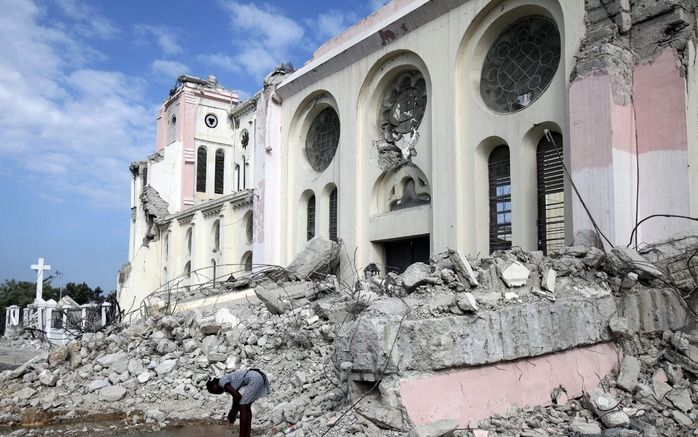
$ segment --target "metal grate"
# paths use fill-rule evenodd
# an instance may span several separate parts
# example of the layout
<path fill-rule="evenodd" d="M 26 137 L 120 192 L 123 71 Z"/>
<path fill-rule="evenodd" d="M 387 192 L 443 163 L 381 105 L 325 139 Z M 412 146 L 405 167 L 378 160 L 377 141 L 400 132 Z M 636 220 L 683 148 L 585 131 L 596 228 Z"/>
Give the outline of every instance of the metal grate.
<path fill-rule="evenodd" d="M 338 226 L 337 203 L 337 190 L 335 187 L 330 194 L 329 199 L 329 238 L 333 241 L 337 241 L 338 239 L 337 235 L 338 231 Z"/>
<path fill-rule="evenodd" d="M 315 196 L 311 196 L 308 200 L 307 207 L 307 221 L 306 236 L 307 240 L 312 239 L 315 235 L 315 207 L 316 205 Z"/>
<path fill-rule="evenodd" d="M 544 16 L 530 16 L 515 22 L 502 32 L 488 51 L 481 74 L 480 89 L 483 100 L 491 110 L 503 113 L 515 112 L 528 106 L 541 96 L 552 80 L 557 70 L 560 59 L 561 48 L 559 32 L 554 22 Z"/>
<path fill-rule="evenodd" d="M 495 148 L 491 153 L 489 159 L 489 207 L 490 211 L 489 240 L 490 252 L 497 250 L 506 250 L 511 248 L 512 226 L 511 188 L 509 149 L 506 145 L 502 145 Z"/>
<path fill-rule="evenodd" d="M 197 154 L 197 167 L 196 190 L 198 192 L 206 192 L 206 178 L 207 162 L 206 164 L 207 156 L 207 152 L 205 147 L 199 147 Z"/>
<path fill-rule="evenodd" d="M 564 172 L 562 160 L 562 135 L 553 132 L 552 136 L 554 143 L 550 142 L 545 136 L 540 140 L 537 150 L 538 210 L 537 226 L 538 230 L 538 249 L 547 254 L 564 246 L 565 240 L 564 205 Z"/>
<path fill-rule="evenodd" d="M 338 116 L 336 112 L 333 108 L 328 107 L 321 111 L 315 118 L 311 124 L 307 135 L 305 152 L 308 160 L 311 166 L 315 171 L 320 172 L 324 171 L 329 165 L 333 159 L 338 145 L 340 133 L 340 125 Z"/>
<path fill-rule="evenodd" d="M 215 162 L 214 185 L 214 194 L 223 194 L 224 190 L 224 152 L 221 148 L 216 151 Z"/>

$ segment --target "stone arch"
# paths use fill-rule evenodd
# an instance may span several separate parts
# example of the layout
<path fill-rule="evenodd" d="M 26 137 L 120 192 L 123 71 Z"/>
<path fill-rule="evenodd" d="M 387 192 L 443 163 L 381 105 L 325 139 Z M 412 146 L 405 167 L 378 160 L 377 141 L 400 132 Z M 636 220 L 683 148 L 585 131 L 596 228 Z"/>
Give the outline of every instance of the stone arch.
<path fill-rule="evenodd" d="M 381 214 L 400 209 L 417 206 L 430 204 L 431 200 L 431 188 L 427 176 L 416 165 L 408 164 L 396 169 L 385 171 L 375 183 L 372 191 L 371 202 L 371 215 Z"/>
<path fill-rule="evenodd" d="M 292 118 L 289 131 L 289 159 L 295 163 L 300 163 L 304 170 L 314 172 L 316 171 L 307 158 L 308 154 L 306 150 L 306 142 L 309 131 L 314 120 L 324 111 L 331 108 L 341 120 L 340 114 L 336 100 L 332 94 L 326 90 L 318 90 L 311 93 L 301 102 Z M 326 168 L 319 172 L 321 173 L 336 164 L 337 150 L 339 149 L 341 141 L 341 131 L 342 127 L 340 122 L 339 128 L 340 132 L 340 137 L 335 151 L 331 161 Z"/>
<path fill-rule="evenodd" d="M 250 272 L 252 271 L 253 265 L 253 252 L 251 251 L 246 251 L 241 258 L 241 263 L 245 271 Z"/>

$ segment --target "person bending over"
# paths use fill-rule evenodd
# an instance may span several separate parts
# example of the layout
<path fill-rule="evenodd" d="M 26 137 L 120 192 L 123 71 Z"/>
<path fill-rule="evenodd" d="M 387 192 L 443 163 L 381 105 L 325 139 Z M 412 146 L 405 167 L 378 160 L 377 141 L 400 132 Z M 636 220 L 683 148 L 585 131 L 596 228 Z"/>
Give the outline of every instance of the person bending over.
<path fill-rule="evenodd" d="M 225 392 L 229 393 L 233 398 L 232 406 L 227 416 L 230 423 L 234 425 L 239 410 L 240 416 L 240 437 L 250 437 L 252 417 L 251 404 L 258 399 L 268 395 L 271 391 L 268 379 L 264 373 L 258 369 L 239 369 L 233 372 L 225 374 L 218 378 L 211 378 L 206 384 L 208 392 L 214 394 L 221 394 Z"/>

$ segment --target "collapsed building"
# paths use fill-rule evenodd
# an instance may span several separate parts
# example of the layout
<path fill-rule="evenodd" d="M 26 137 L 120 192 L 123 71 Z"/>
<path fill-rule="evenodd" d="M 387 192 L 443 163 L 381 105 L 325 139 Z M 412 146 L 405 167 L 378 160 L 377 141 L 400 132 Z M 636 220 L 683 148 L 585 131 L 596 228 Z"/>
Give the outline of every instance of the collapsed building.
<path fill-rule="evenodd" d="M 504 430 L 490 418 L 515 406 L 551 405 L 568 416 L 556 430 L 570 433 L 570 424 L 628 431 L 624 435 L 681 435 L 695 421 L 695 401 L 694 266 L 695 241 L 673 236 L 695 231 L 697 179 L 696 24 L 695 3 L 687 0 L 505 0 L 394 0 L 321 46 L 300 70 L 281 66 L 268 75 L 261 91 L 244 103 L 212 82 L 184 76 L 163 107 L 158 123 L 158 153 L 132 166 L 134 196 L 129 262 L 120 273 L 119 297 L 122 308 L 170 307 L 173 298 L 181 309 L 208 305 L 202 297 L 256 293 L 273 315 L 306 310 L 335 325 L 333 367 L 349 385 L 356 411 L 379 428 L 426 434 Z M 288 265 L 309 244 L 312 269 L 269 276 L 268 265 Z M 672 421 L 666 430 L 639 417 L 636 403 Z M 347 302 L 317 299 L 328 290 L 343 290 Z M 582 397 L 586 406 L 563 407 L 566 401 Z M 286 423 L 297 422 L 297 414 L 279 415 Z M 622 383 L 608 383 L 620 367 Z M 669 241 L 645 250 L 645 242 Z M 243 353 L 230 343 L 226 352 Z"/>

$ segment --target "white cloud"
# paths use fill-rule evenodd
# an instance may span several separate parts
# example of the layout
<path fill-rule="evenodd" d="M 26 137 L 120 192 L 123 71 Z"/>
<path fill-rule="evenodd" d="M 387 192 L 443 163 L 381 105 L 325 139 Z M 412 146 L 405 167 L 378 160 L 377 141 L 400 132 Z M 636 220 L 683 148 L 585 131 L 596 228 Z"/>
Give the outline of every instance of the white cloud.
<path fill-rule="evenodd" d="M 150 67 L 152 72 L 160 76 L 165 81 L 174 82 L 177 77 L 184 74 L 187 74 L 190 70 L 187 65 L 174 61 L 158 59 L 152 62 Z"/>
<path fill-rule="evenodd" d="M 203 63 L 223 69 L 229 72 L 237 73 L 244 72 L 258 79 L 262 78 L 276 66 L 284 62 L 288 62 L 299 47 L 307 44 L 304 28 L 298 23 L 285 15 L 280 11 L 267 4 L 242 3 L 238 1 L 225 1 L 220 3 L 229 17 L 231 34 L 231 50 L 224 53 L 205 54 L 197 56 L 197 60 Z"/>
<path fill-rule="evenodd" d="M 156 43 L 164 54 L 169 55 L 177 54 L 182 52 L 182 48 L 178 41 L 179 35 L 178 31 L 167 26 L 161 25 L 138 24 L 134 28 L 134 35 L 139 39 L 139 43 L 146 44 L 154 38 Z"/>
<path fill-rule="evenodd" d="M 119 30 L 112 24 L 110 20 L 94 11 L 90 6 L 79 0 L 60 0 L 55 3 L 66 16 L 75 21 L 74 27 L 76 31 L 87 37 L 95 37 L 103 39 L 110 39 L 119 33 Z"/>
<path fill-rule="evenodd" d="M 5 108 L 0 114 L 0 167 L 14 168 L 24 179 L 40 186 L 40 190 L 53 198 L 78 197 L 97 205 L 122 209 L 128 204 L 128 164 L 133 157 L 148 155 L 153 136 L 153 109 L 144 105 L 145 82 L 118 72 L 96 70 L 89 66 L 102 55 L 89 46 L 70 18 L 65 22 L 47 21 L 44 11 L 30 0 L 4 0 L 0 17 L 0 107 Z"/>
<path fill-rule="evenodd" d="M 322 42 L 325 40 L 336 36 L 357 21 L 358 17 L 353 13 L 340 11 L 341 10 L 330 10 L 320 14 L 314 19 L 307 20 L 308 25 L 311 29 L 315 29 L 316 37 Z"/>

